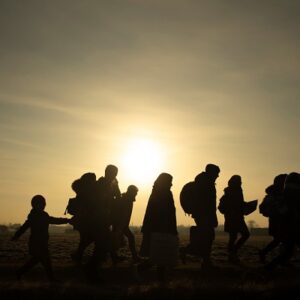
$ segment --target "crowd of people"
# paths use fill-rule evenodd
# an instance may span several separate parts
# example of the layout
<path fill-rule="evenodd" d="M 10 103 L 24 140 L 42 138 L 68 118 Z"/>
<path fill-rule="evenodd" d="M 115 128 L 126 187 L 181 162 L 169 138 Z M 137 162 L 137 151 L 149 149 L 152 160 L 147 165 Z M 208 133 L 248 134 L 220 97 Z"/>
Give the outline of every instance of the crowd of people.
<path fill-rule="evenodd" d="M 202 262 L 200 267 L 204 270 L 209 270 L 215 268 L 210 255 L 215 237 L 215 229 L 218 225 L 217 208 L 225 217 L 224 231 L 228 233 L 228 262 L 233 263 L 240 263 L 238 252 L 250 235 L 245 220 L 247 202 L 244 201 L 241 176 L 235 174 L 230 178 L 218 205 L 215 183 L 220 173 L 220 168 L 213 164 L 207 164 L 205 170 L 196 176 L 191 185 L 192 191 L 188 199 L 191 203 L 188 213 L 195 220 L 195 226 L 190 227 L 190 243 L 185 247 L 179 248 L 175 206 L 171 189 L 173 177 L 167 173 L 161 173 L 154 182 L 145 213 L 141 230 L 143 237 L 139 252 L 136 247 L 134 235 L 129 226 L 134 202 L 138 193 L 138 188 L 134 185 L 130 185 L 125 193 L 121 193 L 117 180 L 118 168 L 113 165 L 107 165 L 104 176 L 98 179 L 94 173 L 86 173 L 72 183 L 72 188 L 76 196 L 70 199 L 67 205 L 65 214 L 70 214 L 70 218 L 55 218 L 50 216 L 45 212 L 46 200 L 42 195 L 35 195 L 31 201 L 32 208 L 25 223 L 17 230 L 12 239 L 17 240 L 26 230 L 30 228 L 29 247 L 30 259 L 16 272 L 19 279 L 36 264 L 41 263 L 44 267 L 49 280 L 54 280 L 48 244 L 49 235 L 48 230 L 49 224 L 71 224 L 79 233 L 79 241 L 77 249 L 71 254 L 71 259 L 77 263 L 81 262 L 86 248 L 93 243 L 93 252 L 85 266 L 87 280 L 98 282 L 102 263 L 109 257 L 115 265 L 120 259 L 118 252 L 124 238 L 127 237 L 132 259 L 141 273 L 153 266 L 157 267 L 158 279 L 164 280 L 167 268 L 176 264 L 177 252 L 184 264 L 188 254 L 200 256 Z M 259 207 L 259 212 L 269 219 L 269 233 L 274 239 L 264 248 L 259 251 L 258 256 L 261 262 L 265 264 L 266 270 L 272 270 L 279 265 L 288 263 L 293 254 L 295 247 L 300 243 L 300 174 L 295 172 L 288 174 L 281 174 L 275 177 L 273 184 L 266 189 L 266 195 Z M 280 245 L 280 253 L 267 263 L 266 259 L 270 251 Z"/>

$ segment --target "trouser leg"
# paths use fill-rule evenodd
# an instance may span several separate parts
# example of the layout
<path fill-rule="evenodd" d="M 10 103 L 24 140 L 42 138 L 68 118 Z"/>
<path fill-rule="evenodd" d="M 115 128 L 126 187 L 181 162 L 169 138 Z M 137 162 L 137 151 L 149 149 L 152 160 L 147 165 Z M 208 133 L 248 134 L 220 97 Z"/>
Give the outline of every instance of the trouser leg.
<path fill-rule="evenodd" d="M 262 256 L 263 255 L 268 255 L 266 254 L 270 252 L 274 249 L 280 244 L 280 240 L 276 238 L 272 238 L 274 239 L 268 243 L 261 251 Z"/>
<path fill-rule="evenodd" d="M 39 260 L 39 259 L 33 256 L 34 257 L 32 257 L 17 271 L 17 275 L 19 279 L 26 273 L 31 269 L 37 264 L 38 264 Z"/>
<path fill-rule="evenodd" d="M 53 272 L 51 259 L 49 255 L 48 254 L 46 255 L 41 257 L 40 260 L 40 261 L 44 268 L 46 272 L 47 277 L 49 280 L 53 280 L 54 278 Z"/>
<path fill-rule="evenodd" d="M 228 250 L 229 253 L 233 252 L 234 250 L 235 252 L 235 243 L 237 239 L 237 233 L 235 232 L 229 232 Z"/>
<path fill-rule="evenodd" d="M 240 233 L 241 233 L 241 237 L 238 240 L 235 245 L 235 249 L 236 251 L 243 246 L 243 244 L 247 241 L 250 236 L 250 235 L 249 231 L 247 227 L 246 227 L 242 229 Z"/>
<path fill-rule="evenodd" d="M 286 263 L 290 260 L 293 255 L 295 246 L 296 245 L 295 241 L 288 241 L 283 243 L 283 249 L 281 253 L 276 257 L 268 264 L 266 265 L 267 269 L 273 269 L 277 266 L 281 264 L 285 264 Z"/>
<path fill-rule="evenodd" d="M 135 238 L 134 235 L 129 228 L 128 226 L 123 232 L 123 234 L 127 237 L 129 246 L 129 248 L 131 252 L 133 258 L 137 258 L 137 254 L 135 242 Z"/>
<path fill-rule="evenodd" d="M 73 259 L 80 262 L 81 261 L 85 250 L 92 242 L 93 241 L 91 237 L 85 234 L 81 233 L 80 235 L 80 239 L 77 250 L 75 252 L 72 256 Z"/>
<path fill-rule="evenodd" d="M 109 250 L 109 242 L 110 244 L 109 237 L 109 230 L 107 229 L 108 230 L 103 230 L 100 232 L 94 235 L 95 239 L 94 244 L 95 242 L 93 253 L 90 259 L 87 264 L 87 274 L 88 278 L 92 280 L 96 280 L 98 277 L 98 268 L 100 263 L 104 261 Z"/>
<path fill-rule="evenodd" d="M 199 251 L 200 255 L 203 259 L 203 265 L 210 265 L 211 263 L 211 254 L 212 246 L 215 236 L 214 228 L 200 228 L 200 233 L 199 231 L 200 236 L 199 245 Z"/>

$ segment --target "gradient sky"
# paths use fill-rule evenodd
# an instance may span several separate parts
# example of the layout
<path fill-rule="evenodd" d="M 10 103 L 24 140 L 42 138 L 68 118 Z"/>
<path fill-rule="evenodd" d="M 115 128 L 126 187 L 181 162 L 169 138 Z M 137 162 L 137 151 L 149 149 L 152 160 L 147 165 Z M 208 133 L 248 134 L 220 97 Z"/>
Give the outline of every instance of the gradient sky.
<path fill-rule="evenodd" d="M 70 187 L 73 180 L 89 170 L 102 177 L 106 165 L 112 163 L 119 166 L 119 183 L 123 192 L 132 181 L 128 174 L 128 169 L 122 168 L 123 153 L 134 140 L 143 139 L 154 141 L 161 150 L 162 159 L 160 172 L 170 172 L 174 177 L 173 188 L 178 224 L 193 224 L 192 219 L 185 216 L 179 204 L 179 191 L 186 182 L 190 181 L 210 163 L 218 164 L 222 170 L 216 184 L 219 200 L 231 174 L 241 174 L 245 200 L 262 199 L 266 188 L 278 173 L 300 171 L 299 143 L 300 81 L 300 1 L 282 0 L 217 1 L 183 0 L 118 0 L 97 1 L 35 0 L 0 0 L 0 7 L 0 205 L 0 223 L 23 222 L 30 209 L 30 199 L 35 194 L 43 194 L 47 199 L 47 211 L 53 216 L 62 216 L 68 199 L 74 195 Z M 139 185 L 140 190 L 133 214 L 132 224 L 137 225 L 141 223 L 155 176 L 152 180 Z M 245 219 L 254 220 L 261 226 L 266 226 L 267 220 L 256 212 Z M 223 217 L 219 214 L 219 222 L 223 224 Z"/>

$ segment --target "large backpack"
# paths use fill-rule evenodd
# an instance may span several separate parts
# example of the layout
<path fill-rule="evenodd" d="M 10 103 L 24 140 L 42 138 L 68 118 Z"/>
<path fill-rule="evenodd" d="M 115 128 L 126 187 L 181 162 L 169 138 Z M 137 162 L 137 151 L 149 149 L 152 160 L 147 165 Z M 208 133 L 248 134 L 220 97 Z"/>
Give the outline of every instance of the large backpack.
<path fill-rule="evenodd" d="M 219 210 L 221 214 L 225 214 L 226 213 L 228 208 L 227 207 L 227 199 L 226 195 L 223 195 L 220 199 L 218 207 L 218 211 Z"/>
<path fill-rule="evenodd" d="M 194 211 L 196 199 L 196 190 L 195 192 L 196 186 L 196 184 L 193 180 L 192 182 L 188 182 L 188 183 L 184 185 L 180 193 L 180 203 L 185 213 L 189 215 L 193 213 Z"/>
<path fill-rule="evenodd" d="M 77 198 L 76 197 L 74 198 L 69 198 L 69 200 L 64 214 L 66 215 L 67 213 L 74 216 L 75 215 L 77 214 L 79 209 L 78 205 L 78 201 L 79 202 Z"/>
<path fill-rule="evenodd" d="M 262 215 L 266 217 L 270 217 L 272 210 L 274 203 L 273 205 L 274 200 L 272 196 L 270 195 L 266 195 L 263 200 L 261 204 L 259 206 L 259 211 Z"/>
<path fill-rule="evenodd" d="M 273 217 L 283 215 L 287 213 L 288 209 L 288 208 L 286 204 L 282 199 L 274 198 L 274 196 L 270 195 L 266 195 L 268 196 L 265 196 L 262 202 L 259 206 L 259 211 L 263 216 L 268 217 Z"/>

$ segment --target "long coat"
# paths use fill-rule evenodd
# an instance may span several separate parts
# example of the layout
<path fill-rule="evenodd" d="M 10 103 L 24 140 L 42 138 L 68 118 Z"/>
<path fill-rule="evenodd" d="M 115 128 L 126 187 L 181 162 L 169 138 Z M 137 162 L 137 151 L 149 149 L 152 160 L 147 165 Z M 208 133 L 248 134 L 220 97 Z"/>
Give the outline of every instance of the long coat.
<path fill-rule="evenodd" d="M 209 180 L 206 172 L 203 172 L 196 176 L 195 180 L 196 186 L 195 191 L 197 200 L 195 204 L 194 211 L 191 216 L 196 220 L 196 224 L 202 228 L 210 229 L 214 228 L 218 226 L 218 222 L 216 212 L 216 191 L 215 184 Z"/>
<path fill-rule="evenodd" d="M 243 192 L 241 188 L 226 187 L 224 191 L 224 194 L 220 200 L 220 201 L 224 201 L 224 205 L 223 203 L 225 209 L 224 214 L 225 219 L 224 226 L 224 231 L 227 232 L 239 232 L 245 227 L 244 212 L 244 201 Z"/>
<path fill-rule="evenodd" d="M 150 243 L 151 233 L 157 232 L 160 233 L 168 233 L 172 234 L 177 235 L 176 211 L 172 192 L 169 190 L 160 190 L 154 188 L 150 196 L 146 210 L 144 218 L 142 227 L 143 239 L 141 247 L 141 256 L 148 256 L 150 249 Z"/>

